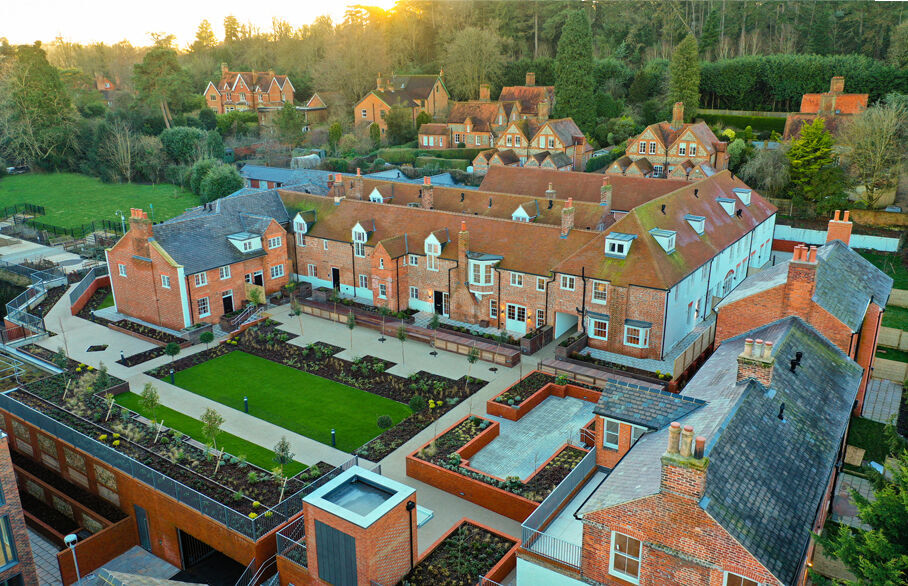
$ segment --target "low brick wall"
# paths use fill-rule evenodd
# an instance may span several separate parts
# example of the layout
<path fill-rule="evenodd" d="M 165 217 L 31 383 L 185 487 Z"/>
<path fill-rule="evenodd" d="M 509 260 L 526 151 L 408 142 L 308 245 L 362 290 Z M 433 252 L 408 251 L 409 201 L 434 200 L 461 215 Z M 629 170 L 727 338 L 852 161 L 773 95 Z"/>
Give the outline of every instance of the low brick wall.
<path fill-rule="evenodd" d="M 499 436 L 500 430 L 500 424 L 497 422 L 492 422 L 491 425 L 466 444 L 455 452 L 460 455 L 463 460 L 468 461 L 491 442 Z"/>
<path fill-rule="evenodd" d="M 527 398 L 518 406 L 511 406 L 504 403 L 496 402 L 495 398 L 509 391 L 507 389 L 495 397 L 487 401 L 486 411 L 490 415 L 500 417 L 513 421 L 517 421 L 531 411 L 547 398 L 552 395 L 561 398 L 568 396 L 591 402 L 598 403 L 602 393 L 571 384 L 561 385 L 554 383 L 548 383 Z"/>
<path fill-rule="evenodd" d="M 453 534 L 463 523 L 468 523 L 481 528 L 500 537 L 517 542 L 501 559 L 498 563 L 489 570 L 483 577 L 489 580 L 500 583 L 516 568 L 516 554 L 521 545 L 520 539 L 497 530 L 471 519 L 464 517 L 457 522 L 428 548 L 423 555 L 419 557 L 418 563 L 427 558 L 433 551 L 439 547 L 442 542 Z M 484 582 L 480 580 L 475 584 L 478 586 L 484 586 Z M 282 581 L 282 586 L 286 586 Z"/>
<path fill-rule="evenodd" d="M 93 294 L 101 287 L 110 287 L 110 276 L 102 276 L 104 277 L 97 278 L 75 302 L 71 304 L 71 315 L 77 315 L 84 307 Z"/>
<path fill-rule="evenodd" d="M 128 517 L 109 527 L 76 544 L 75 549 L 81 575 L 85 575 L 101 567 L 108 562 L 138 544 L 138 535 L 136 525 L 133 517 Z M 72 552 L 67 549 L 58 553 L 56 557 L 64 585 L 76 583 L 76 575 Z"/>
<path fill-rule="evenodd" d="M 107 324 L 108 328 L 148 342 L 160 346 L 166 346 L 166 343 L 161 341 L 118 326 L 113 322 Z M 188 340 L 185 340 L 179 344 L 181 348 L 186 348 L 192 345 Z"/>

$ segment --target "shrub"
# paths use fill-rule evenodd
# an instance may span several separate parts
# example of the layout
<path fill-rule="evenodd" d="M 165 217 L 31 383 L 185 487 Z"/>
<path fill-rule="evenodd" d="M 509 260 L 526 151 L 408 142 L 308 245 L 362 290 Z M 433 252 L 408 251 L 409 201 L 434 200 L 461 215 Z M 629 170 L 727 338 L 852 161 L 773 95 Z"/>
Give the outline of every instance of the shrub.
<path fill-rule="evenodd" d="M 346 159 L 340 158 L 325 158 L 319 166 L 320 169 L 325 170 L 344 173 L 350 172 L 349 163 Z"/>
<path fill-rule="evenodd" d="M 196 160 L 203 151 L 203 146 L 207 138 L 207 134 L 202 130 L 197 128 L 183 127 L 175 127 L 164 130 L 161 134 L 160 137 L 165 153 L 176 163 L 188 163 Z"/>
<path fill-rule="evenodd" d="M 396 164 L 400 164 L 407 163 L 411 164 L 415 163 L 417 154 L 417 149 L 403 148 L 386 148 L 377 150 L 377 157 L 381 158 L 389 163 Z"/>
<path fill-rule="evenodd" d="M 393 424 L 392 418 L 388 415 L 380 415 L 377 420 L 377 424 L 380 429 L 386 429 L 390 428 Z"/>
<path fill-rule="evenodd" d="M 415 413 L 423 411 L 427 405 L 426 399 L 420 395 L 414 395 L 409 402 L 409 406 L 411 410 Z"/>
<path fill-rule="evenodd" d="M 727 126 L 742 130 L 749 126 L 755 131 L 762 132 L 770 132 L 774 131 L 782 133 L 784 129 L 786 118 L 778 117 L 744 116 L 717 114 L 711 114 L 699 113 L 698 118 L 703 118 L 703 121 L 710 125 L 717 123 Z"/>
<path fill-rule="evenodd" d="M 466 172 L 467 167 L 471 164 L 471 160 L 461 159 L 449 159 L 424 156 L 420 156 L 416 158 L 415 166 L 418 168 L 432 167 L 442 169 L 455 168 Z"/>
<path fill-rule="evenodd" d="M 211 170 L 219 165 L 218 161 L 211 158 L 204 158 L 196 162 L 191 168 L 189 174 L 189 188 L 194 194 L 199 195 L 202 182 Z"/>
<path fill-rule="evenodd" d="M 203 202 L 209 202 L 230 194 L 242 188 L 244 184 L 244 182 L 238 171 L 230 165 L 223 164 L 210 170 L 201 182 L 200 193 Z"/>

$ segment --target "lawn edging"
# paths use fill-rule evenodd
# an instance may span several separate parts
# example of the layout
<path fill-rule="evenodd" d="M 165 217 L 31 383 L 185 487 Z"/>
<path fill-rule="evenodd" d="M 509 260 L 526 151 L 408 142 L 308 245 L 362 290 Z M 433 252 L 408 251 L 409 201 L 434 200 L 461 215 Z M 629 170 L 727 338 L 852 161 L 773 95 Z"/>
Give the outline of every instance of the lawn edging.
<path fill-rule="evenodd" d="M 517 421 L 531 411 L 547 398 L 553 396 L 560 398 L 571 397 L 594 403 L 599 403 L 602 393 L 574 385 L 569 383 L 561 385 L 551 381 L 525 399 L 518 405 L 511 406 L 494 400 L 510 391 L 510 387 L 488 400 L 486 406 L 487 413 L 492 416 L 500 417 L 512 421 Z"/>

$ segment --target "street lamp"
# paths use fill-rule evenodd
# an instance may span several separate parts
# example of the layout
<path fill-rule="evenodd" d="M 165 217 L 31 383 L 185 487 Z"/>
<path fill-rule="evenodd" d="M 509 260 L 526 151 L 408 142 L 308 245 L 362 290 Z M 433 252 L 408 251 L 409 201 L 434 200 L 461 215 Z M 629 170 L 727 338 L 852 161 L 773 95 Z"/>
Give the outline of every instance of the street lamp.
<path fill-rule="evenodd" d="M 64 542 L 67 547 L 69 547 L 72 553 L 74 563 L 77 576 L 77 583 L 81 586 L 81 578 L 78 565 L 75 548 L 78 538 L 75 534 L 69 534 L 64 537 Z"/>
<path fill-rule="evenodd" d="M 114 213 L 119 216 L 121 221 L 121 229 L 124 235 L 126 233 L 125 224 L 125 217 L 124 213 L 120 210 L 118 210 Z"/>

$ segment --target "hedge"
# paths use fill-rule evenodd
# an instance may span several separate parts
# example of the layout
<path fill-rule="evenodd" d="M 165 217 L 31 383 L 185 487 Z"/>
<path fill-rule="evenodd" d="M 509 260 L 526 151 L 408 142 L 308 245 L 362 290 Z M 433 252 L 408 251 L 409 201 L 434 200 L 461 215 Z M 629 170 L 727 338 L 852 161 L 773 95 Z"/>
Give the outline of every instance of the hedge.
<path fill-rule="evenodd" d="M 407 163 L 411 164 L 415 163 L 416 157 L 417 149 L 401 148 L 387 148 L 383 149 L 379 149 L 376 154 L 378 158 L 382 159 L 389 163 L 396 164 L 403 164 Z"/>
<path fill-rule="evenodd" d="M 417 156 L 423 157 L 423 156 L 440 158 L 445 159 L 464 159 L 472 161 L 481 152 L 489 149 L 485 148 L 478 149 L 476 148 L 458 148 L 455 149 L 421 150 L 417 152 Z"/>
<path fill-rule="evenodd" d="M 464 159 L 472 161 L 480 152 L 487 149 L 466 148 L 462 149 L 451 149 L 421 150 L 409 148 L 385 148 L 380 150 L 376 153 L 379 158 L 393 164 L 403 164 L 408 163 L 413 165 L 416 161 L 417 157 L 430 157 L 444 159 L 453 159 L 457 160 Z"/>
<path fill-rule="evenodd" d="M 784 130 L 786 118 L 776 117 L 741 116 L 733 115 L 708 114 L 698 114 L 696 118 L 700 118 L 710 126 L 718 122 L 725 126 L 741 130 L 749 126 L 756 132 L 768 132 L 775 131 L 781 134 Z"/>
<path fill-rule="evenodd" d="M 608 153 L 590 158 L 587 163 L 585 169 L 586 172 L 594 172 L 608 165 L 612 162 L 620 158 L 626 154 L 626 147 L 619 145 Z"/>
<path fill-rule="evenodd" d="M 471 160 L 461 159 L 449 159 L 434 157 L 421 156 L 416 158 L 415 168 L 436 167 L 440 169 L 457 169 L 465 171 L 471 163 Z"/>

